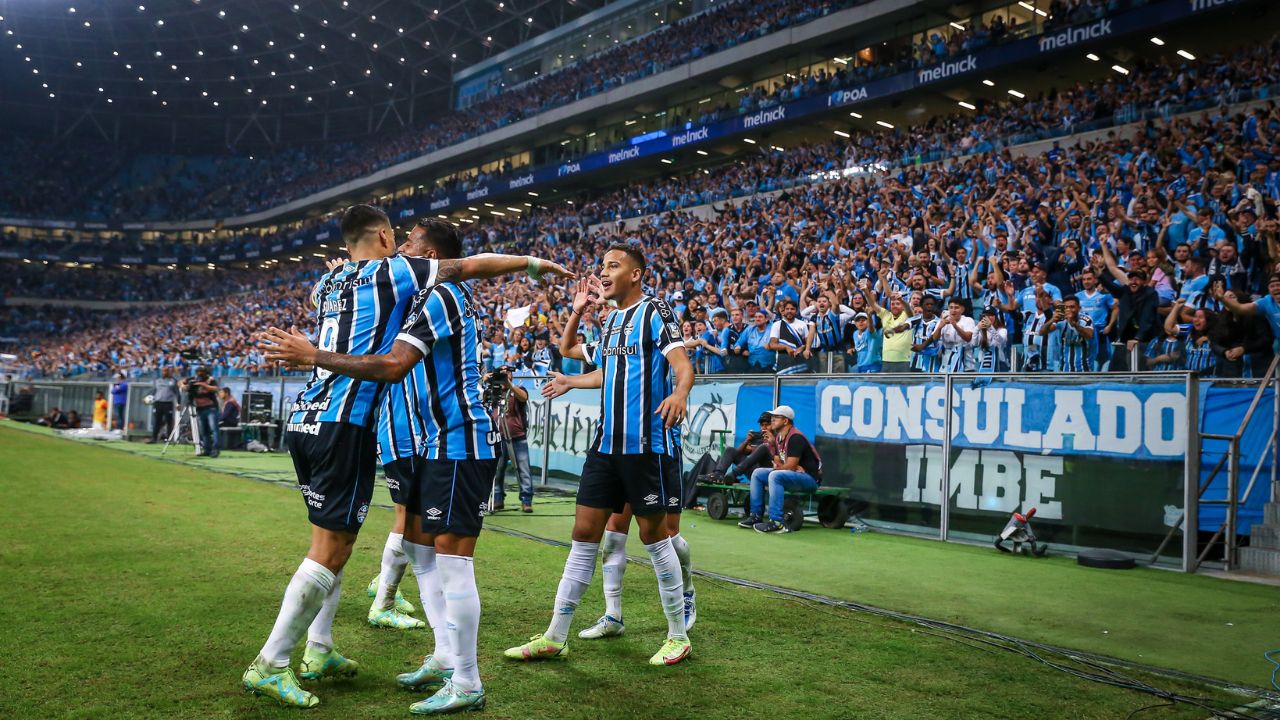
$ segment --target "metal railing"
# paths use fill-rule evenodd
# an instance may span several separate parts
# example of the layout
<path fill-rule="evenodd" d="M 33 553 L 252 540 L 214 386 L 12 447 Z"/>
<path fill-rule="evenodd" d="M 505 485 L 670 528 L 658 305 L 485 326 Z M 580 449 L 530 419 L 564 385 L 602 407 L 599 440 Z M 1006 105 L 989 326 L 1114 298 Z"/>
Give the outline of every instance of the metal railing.
<path fill-rule="evenodd" d="M 1242 495 L 1240 491 L 1241 439 L 1269 387 L 1273 388 L 1273 407 L 1272 428 L 1259 458 L 1272 454 L 1271 470 L 1272 500 L 1280 496 L 1277 486 L 1277 461 L 1280 456 L 1280 386 L 1280 354 L 1272 361 L 1237 429 L 1232 434 L 1201 432 L 1196 435 L 1200 439 L 1226 443 L 1226 450 L 1203 480 L 1189 476 L 1187 487 L 1198 489 L 1194 494 L 1189 492 L 1184 514 L 1170 529 L 1152 557 L 1152 564 L 1158 559 L 1176 532 L 1183 528 L 1185 549 L 1183 555 L 1186 571 L 1194 572 L 1205 562 L 1215 546 L 1221 543 L 1223 568 L 1228 571 L 1236 570 L 1236 557 L 1239 544 L 1238 511 L 1240 506 L 1248 502 L 1264 463 L 1257 461 Z M 1225 507 L 1225 517 L 1198 555 L 1194 553 L 1198 532 L 1198 510 L 1201 505 L 1219 505 Z M 1224 499 L 1206 498 L 1206 493 L 1225 467 L 1228 490 Z M 1198 458 L 1200 448 L 1188 446 L 1188 460 L 1194 452 Z"/>

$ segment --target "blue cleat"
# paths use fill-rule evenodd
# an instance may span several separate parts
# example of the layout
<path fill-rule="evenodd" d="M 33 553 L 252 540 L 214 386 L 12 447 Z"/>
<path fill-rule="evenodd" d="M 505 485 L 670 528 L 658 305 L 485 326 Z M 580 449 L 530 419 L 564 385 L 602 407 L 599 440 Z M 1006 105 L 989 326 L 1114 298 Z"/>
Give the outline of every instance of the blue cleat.
<path fill-rule="evenodd" d="M 442 667 L 433 656 L 427 656 L 421 666 L 415 671 L 397 675 L 397 682 L 403 689 L 416 690 L 433 685 L 440 685 L 452 677 L 454 669 Z"/>
<path fill-rule="evenodd" d="M 462 690 L 448 678 L 442 688 L 429 698 L 414 704 L 410 708 L 411 714 L 418 715 L 443 714 L 466 711 L 479 711 L 485 707 L 485 694 L 483 689 L 473 690 Z"/>

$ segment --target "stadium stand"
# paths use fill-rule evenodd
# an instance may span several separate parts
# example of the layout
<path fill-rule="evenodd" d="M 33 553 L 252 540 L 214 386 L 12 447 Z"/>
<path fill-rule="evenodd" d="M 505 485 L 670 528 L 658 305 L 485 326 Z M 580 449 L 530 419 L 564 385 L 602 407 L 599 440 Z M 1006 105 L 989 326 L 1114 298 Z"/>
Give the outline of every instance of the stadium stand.
<path fill-rule="evenodd" d="M 1220 275 L 1241 300 L 1264 295 L 1280 249 L 1274 218 L 1280 169 L 1269 164 L 1271 139 L 1280 128 L 1280 111 L 1269 103 L 1231 114 L 1212 113 L 1193 120 L 1148 121 L 1133 140 L 1119 136 L 1028 156 L 987 148 L 948 167 L 909 167 L 876 183 L 864 176 L 796 186 L 773 197 L 758 196 L 736 207 L 719 207 L 709 219 L 674 209 L 716 197 L 772 190 L 782 178 L 808 177 L 866 161 L 860 142 L 819 144 L 690 179 L 696 193 L 661 186 L 629 189 L 576 211 L 542 210 L 470 233 L 470 246 L 507 246 L 573 263 L 620 239 L 642 244 L 661 275 L 661 292 L 678 308 L 691 341 L 702 334 L 714 308 L 774 307 L 783 298 L 811 300 L 828 291 L 856 311 L 868 308 L 855 283 L 871 279 L 884 306 L 890 291 L 902 291 L 914 309 L 924 296 L 965 298 L 976 315 L 985 307 L 1016 302 L 1020 307 L 1001 312 L 1013 346 L 1031 308 L 1024 289 L 1035 286 L 1032 267 L 1041 267 L 1059 296 L 1079 292 L 1086 266 L 1105 276 L 1102 244 L 1120 253 L 1120 262 L 1161 269 L 1151 277 L 1165 307 L 1178 295 L 1192 308 L 1217 312 L 1223 327 L 1212 354 L 1225 373 L 1242 374 L 1271 358 L 1266 324 L 1226 328 L 1232 318 L 1202 286 L 1200 264 Z M 82 357 L 60 358 L 48 335 L 31 337 L 33 372 L 58 376 L 123 369 L 141 374 L 175 362 L 177 345 L 212 347 L 221 367 L 250 373 L 262 370 L 246 338 L 230 343 L 215 341 L 229 326 L 204 322 L 226 314 L 203 306 L 140 312 L 127 331 L 88 331 L 59 345 L 84 348 Z M 506 345 L 520 346 L 519 330 L 500 340 L 495 332 L 510 309 L 531 306 L 528 335 L 555 334 L 567 308 L 567 294 L 513 283 L 483 286 L 492 355 L 506 357 Z M 234 297 L 229 307 L 243 320 L 233 326 L 305 323 L 307 315 L 294 290 L 276 287 Z M 969 124 L 942 123 L 930 139 L 912 145 L 888 135 L 884 157 L 927 152 L 960 135 L 981 141 L 984 124 L 999 130 L 1001 123 L 980 117 Z M 112 271 L 104 284 L 136 296 L 171 291 L 183 281 L 143 280 L 144 276 Z M 43 277 L 74 271 L 23 264 L 15 275 L 45 293 L 78 286 Z M 608 224 L 587 232 L 589 222 L 627 215 L 600 209 L 619 207 L 659 212 L 631 230 Z M 1000 266 L 1002 274 L 979 272 L 980 287 L 952 290 L 952 278 L 967 278 L 965 257 Z M 227 288 L 283 282 L 289 275 L 264 269 L 221 283 Z M 1244 345 L 1239 333 L 1255 337 L 1244 363 L 1223 363 L 1227 350 Z M 134 347 L 159 350 L 121 352 L 113 343 L 123 336 L 135 338 Z M 1198 228 L 1187 210 L 1207 208 L 1208 230 Z M 1185 341 L 1202 332 L 1190 315 L 1179 332 Z M 1107 94 L 1089 88 L 1080 95 L 1102 104 Z M 1146 345 L 1158 340 L 1154 327 L 1139 339 Z M 1134 80 L 1137 87 L 1161 87 L 1163 82 Z M 706 364 L 708 350 L 700 346 L 694 353 Z M 1269 61 L 1254 50 L 1259 66 Z"/>

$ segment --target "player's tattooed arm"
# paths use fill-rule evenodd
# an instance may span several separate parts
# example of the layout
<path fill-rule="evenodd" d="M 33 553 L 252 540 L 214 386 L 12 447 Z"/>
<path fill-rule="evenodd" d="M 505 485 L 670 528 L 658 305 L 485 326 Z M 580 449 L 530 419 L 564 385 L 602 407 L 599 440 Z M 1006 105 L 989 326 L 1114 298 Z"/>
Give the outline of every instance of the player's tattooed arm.
<path fill-rule="evenodd" d="M 288 332 L 272 327 L 260 336 L 267 360 L 284 362 L 288 367 L 317 366 L 335 373 L 358 379 L 380 382 L 400 382 L 422 357 L 422 353 L 411 344 L 403 341 L 396 341 L 390 353 L 379 355 L 347 355 L 317 349 L 305 336 L 295 328 Z"/>
<path fill-rule="evenodd" d="M 547 276 L 574 278 L 575 274 L 555 262 L 530 256 L 518 256 L 488 253 L 484 253 L 461 259 L 440 260 L 437 271 L 437 281 L 444 282 L 491 278 L 524 271 L 537 282 Z"/>

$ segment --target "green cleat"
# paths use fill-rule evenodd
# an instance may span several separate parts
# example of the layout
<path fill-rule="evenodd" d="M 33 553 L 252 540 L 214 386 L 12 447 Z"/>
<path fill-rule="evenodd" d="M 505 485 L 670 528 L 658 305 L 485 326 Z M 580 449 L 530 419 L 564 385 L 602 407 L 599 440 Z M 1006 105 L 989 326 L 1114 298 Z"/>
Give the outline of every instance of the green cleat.
<path fill-rule="evenodd" d="M 416 607 L 406 599 L 398 589 L 395 596 L 395 609 L 402 613 L 411 615 L 416 612 Z M 375 575 L 367 587 L 367 596 L 370 598 L 375 598 L 377 594 L 378 586 L 380 575 Z"/>
<path fill-rule="evenodd" d="M 276 669 L 270 666 L 259 656 L 248 668 L 242 676 L 242 685 L 247 692 L 275 699 L 282 705 L 290 707 L 305 708 L 317 707 L 320 701 L 315 695 L 302 689 L 291 668 Z"/>
<path fill-rule="evenodd" d="M 335 650 L 323 652 L 308 644 L 306 648 L 301 666 L 300 678 L 308 680 L 318 680 L 328 677 L 354 677 L 359 671 L 358 663 L 341 655 Z"/>
<path fill-rule="evenodd" d="M 419 629 L 427 626 L 422 621 L 404 614 L 393 608 L 382 610 L 371 608 L 367 617 L 369 625 L 376 627 L 406 630 L 411 629 Z"/>
<path fill-rule="evenodd" d="M 485 707 L 485 694 L 483 689 L 471 690 L 464 690 L 455 685 L 451 679 L 444 681 L 444 686 L 433 695 L 426 699 L 410 706 L 410 713 L 416 715 L 443 714 L 464 711 L 479 711 Z"/>
<path fill-rule="evenodd" d="M 564 658 L 568 653 L 567 642 L 557 643 L 546 639 L 541 633 L 531 637 L 530 642 L 504 651 L 504 657 L 509 659 L 525 661 L 550 658 Z"/>
<path fill-rule="evenodd" d="M 451 678 L 454 672 L 452 668 L 443 668 L 433 656 L 427 656 L 419 669 L 413 672 L 400 674 L 396 677 L 398 684 L 405 689 L 418 690 L 426 686 L 443 684 L 447 680 Z"/>
<path fill-rule="evenodd" d="M 649 664 L 658 666 L 675 665 L 691 656 L 691 642 L 687 639 L 667 638 L 659 652 L 650 658 Z"/>

